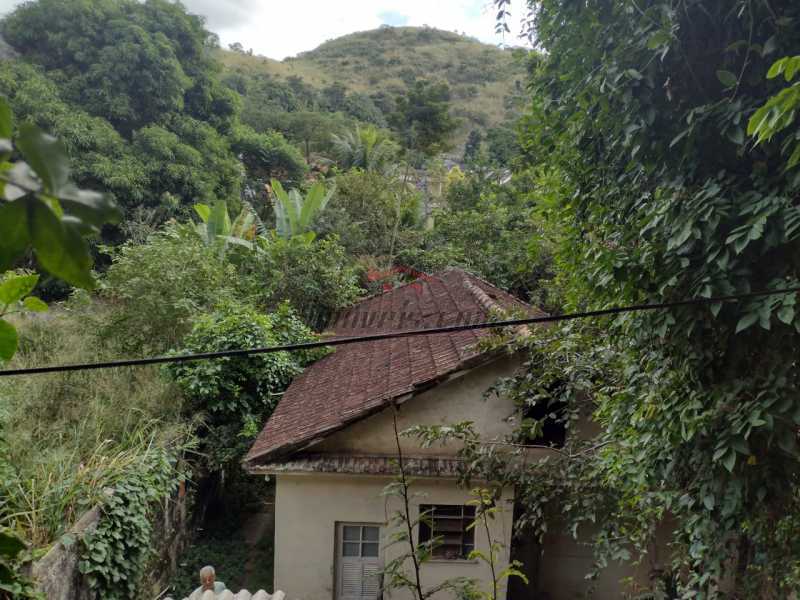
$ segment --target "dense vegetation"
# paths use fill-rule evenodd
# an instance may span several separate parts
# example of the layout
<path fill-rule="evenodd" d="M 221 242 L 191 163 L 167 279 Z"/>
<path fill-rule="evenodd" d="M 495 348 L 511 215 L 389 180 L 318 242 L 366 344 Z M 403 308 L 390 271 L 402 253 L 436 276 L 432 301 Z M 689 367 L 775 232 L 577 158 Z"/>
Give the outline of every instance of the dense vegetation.
<path fill-rule="evenodd" d="M 717 1 L 577 4 L 559 0 L 530 1 L 533 37 L 546 53 L 532 74 L 533 103 L 520 128 L 525 167 L 535 184 L 529 193 L 553 254 L 556 297 L 566 310 L 716 296 L 798 285 L 800 216 L 792 98 L 796 91 L 776 81 L 800 49 L 799 8 L 795 2 Z M 573 439 L 556 464 L 521 470 L 489 450 L 471 449 L 519 485 L 526 509 L 523 519 L 538 533 L 555 518 L 571 527 L 592 531 L 599 570 L 613 560 L 633 560 L 649 555 L 658 530 L 667 532 L 669 561 L 656 576 L 660 597 L 788 597 L 799 589 L 797 527 L 800 315 L 796 312 L 796 293 L 640 314 L 548 332 L 530 344 L 529 370 L 540 378 L 516 377 L 499 385 L 523 404 L 543 406 L 546 414 L 567 403 L 561 417 L 574 426 L 580 415 L 592 414 L 604 429 L 594 440 Z M 746 135 L 751 117 L 750 133 L 763 133 L 758 145 Z M 536 433 L 542 420 L 526 424 Z M 780 79 L 793 80 L 794 66 Z"/>
<path fill-rule="evenodd" d="M 3 124 L 0 139 L 13 139 L 35 171 L 15 167 L 4 191 L 1 250 L 5 269 L 8 282 L 27 282 L 5 304 L 3 359 L 16 368 L 54 362 L 81 362 L 173 352 L 210 351 L 313 339 L 336 312 L 363 295 L 403 281 L 412 269 L 394 269 L 401 260 L 425 269 L 461 264 L 524 294 L 538 293 L 535 243 L 502 259 L 490 248 L 513 246 L 508 228 L 532 232 L 530 206 L 498 184 L 507 172 L 495 146 L 473 142 L 468 162 L 476 171 L 447 170 L 437 155 L 457 144 L 452 92 L 445 82 L 415 78 L 385 94 L 386 104 L 340 85 L 317 88 L 296 78 L 288 80 L 221 66 L 213 35 L 179 5 L 158 0 L 41 1 L 21 5 L 0 26 L 17 55 L 0 63 L 0 85 L 18 119 Z M 245 477 L 238 463 L 292 377 L 320 353 L 283 354 L 138 369 L 58 374 L 0 381 L 0 426 L 2 432 L 0 524 L 20 534 L 35 553 L 57 541 L 80 544 L 81 568 L 100 598 L 135 598 L 154 586 L 153 524 L 164 499 L 176 495 L 180 482 L 190 482 L 198 516 L 219 512 L 227 538 L 240 535 L 230 525 L 246 507 L 217 501 L 229 496 L 261 500 L 268 491 Z M 106 516 L 97 533 L 74 540 L 67 534 L 73 522 L 94 505 Z M 33 220 L 25 237 L 16 234 L 15 209 L 27 205 L 51 221 Z M 30 294 L 37 283 L 45 298 L 60 300 L 45 319 L 23 314 L 45 305 Z M 462 218 L 483 229 L 486 253 L 468 235 L 454 235 Z M 76 183 L 104 193 L 84 192 L 66 181 L 68 171 Z M 514 140 L 505 139 L 503 152 L 518 154 Z M 42 142 L 37 125 L 59 136 Z M 62 248 L 45 241 L 55 235 Z M 15 590 L 29 590 L 21 579 Z"/>
<path fill-rule="evenodd" d="M 548 310 L 570 310 L 721 295 L 799 285 L 800 225 L 797 108 L 800 104 L 800 7 L 791 1 L 581 2 L 531 0 L 530 33 L 540 49 L 522 57 L 433 29 L 387 28 L 348 36 L 281 63 L 249 55 L 242 47 L 222 52 L 200 19 L 167 0 L 35 0 L 12 12 L 0 26 L 17 57 L 0 61 L 0 88 L 18 119 L 0 102 L 0 267 L 0 357 L 14 367 L 313 340 L 335 313 L 361 297 L 404 281 L 407 273 L 459 265 Z M 556 528 L 591 533 L 599 571 L 611 562 L 646 559 L 657 532 L 668 537 L 669 560 L 653 576 L 650 592 L 664 598 L 723 598 L 730 586 L 742 597 L 779 598 L 800 591 L 798 460 L 800 320 L 794 295 L 787 294 L 555 326 L 514 343 L 529 358 L 521 374 L 495 386 L 537 417 L 524 418 L 513 442 L 539 438 L 547 420 L 563 420 L 569 432 L 587 415 L 603 426 L 593 439 L 570 436 L 555 460 L 539 464 L 514 460 L 505 449 L 481 446 L 468 425 L 420 433 L 427 441 L 445 434 L 467 438 L 465 478 L 481 473 L 496 485 L 516 485 L 525 535 Z M 145 588 L 154 507 L 186 479 L 198 484 L 199 510 L 232 487 L 252 498 L 238 461 L 292 377 L 320 353 L 269 355 L 110 372 L 65 373 L 0 381 L 0 524 L 23 536 L 31 549 L 59 540 L 85 509 L 97 504 L 110 516 L 96 536 L 81 540 L 82 568 L 103 598 L 134 598 Z M 45 317 L 29 314 L 44 309 L 42 297 L 62 298 Z M 10 541 L 14 554 L 0 563 L 15 566 L 26 552 Z M 113 541 L 123 535 L 135 540 L 126 551 Z M 31 592 L 25 580 L 16 579 L 17 593 Z M 495 0 L 502 18 L 509 2 Z"/>
<path fill-rule="evenodd" d="M 254 96 L 244 93 L 245 115 L 257 115 L 263 111 L 263 97 L 270 98 L 274 106 L 282 108 L 290 113 L 324 107 L 350 117 L 380 126 L 386 126 L 397 97 L 417 81 L 434 77 L 448 86 L 452 100 L 453 116 L 457 121 L 452 141 L 462 147 L 471 131 L 488 132 L 504 129 L 523 104 L 525 72 L 522 62 L 526 52 L 519 50 L 501 50 L 455 33 L 432 28 L 384 27 L 376 30 L 355 33 L 326 42 L 317 48 L 280 62 L 249 54 L 237 45 L 219 55 L 231 79 L 254 80 L 257 91 Z"/>

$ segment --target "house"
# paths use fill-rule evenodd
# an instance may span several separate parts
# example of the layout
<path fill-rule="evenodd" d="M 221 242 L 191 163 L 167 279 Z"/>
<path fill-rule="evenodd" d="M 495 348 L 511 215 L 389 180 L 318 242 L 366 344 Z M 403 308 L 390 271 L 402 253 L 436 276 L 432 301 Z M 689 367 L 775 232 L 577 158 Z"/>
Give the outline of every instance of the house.
<path fill-rule="evenodd" d="M 500 440 L 513 430 L 518 409 L 506 398 L 484 399 L 484 393 L 500 377 L 512 375 L 522 362 L 519 356 L 482 350 L 477 344 L 492 333 L 482 329 L 343 345 L 310 367 L 291 384 L 246 457 L 245 466 L 250 473 L 276 478 L 274 586 L 301 600 L 364 600 L 377 598 L 382 585 L 378 574 L 382 566 L 408 549 L 392 542 L 391 515 L 400 507 L 398 498 L 383 495 L 384 487 L 396 477 L 397 438 L 394 433 L 416 425 L 444 425 L 471 420 L 483 440 Z M 489 565 L 468 558 L 472 548 L 487 552 L 491 541 L 502 544 L 497 573 L 508 563 L 511 546 L 514 490 L 504 490 L 497 507 L 501 510 L 488 529 L 468 527 L 474 513 L 470 491 L 457 486 L 457 446 L 422 448 L 414 438 L 399 438 L 406 465 L 413 476 L 411 510 L 412 520 L 425 510 L 431 523 L 419 525 L 413 535 L 422 540 L 441 536 L 442 543 L 422 569 L 423 583 L 430 587 L 454 577 L 478 578 L 486 591 L 493 581 Z M 340 316 L 333 327 L 336 337 L 486 321 L 498 310 L 544 314 L 463 270 L 450 269 L 364 300 Z M 530 556 L 531 575 L 547 582 L 548 599 L 573 598 L 586 586 L 583 577 L 592 562 L 591 552 L 566 539 L 554 539 L 546 563 L 539 560 L 540 549 L 534 544 L 523 544 L 514 557 Z M 617 592 L 605 597 L 619 597 L 616 576 L 604 585 Z M 412 598 L 407 590 L 391 590 L 391 598 Z M 498 597 L 506 597 L 505 582 Z M 523 589 L 521 597 L 533 597 Z"/>

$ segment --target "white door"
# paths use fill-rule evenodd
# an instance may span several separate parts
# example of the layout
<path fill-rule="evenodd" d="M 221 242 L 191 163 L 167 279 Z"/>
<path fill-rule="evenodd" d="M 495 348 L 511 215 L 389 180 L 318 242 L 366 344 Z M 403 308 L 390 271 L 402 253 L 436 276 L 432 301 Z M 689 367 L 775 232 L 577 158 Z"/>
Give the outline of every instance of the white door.
<path fill-rule="evenodd" d="M 376 524 L 346 523 L 339 523 L 337 527 L 337 549 L 336 553 L 337 565 L 337 600 L 377 600 L 381 589 L 379 573 L 382 567 L 380 556 L 380 526 Z"/>

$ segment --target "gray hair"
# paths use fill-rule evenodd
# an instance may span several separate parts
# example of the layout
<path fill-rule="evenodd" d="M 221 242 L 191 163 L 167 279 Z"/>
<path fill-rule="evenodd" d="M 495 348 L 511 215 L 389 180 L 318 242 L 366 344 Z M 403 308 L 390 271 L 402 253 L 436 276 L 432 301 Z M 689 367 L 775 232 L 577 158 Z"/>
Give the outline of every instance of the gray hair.
<path fill-rule="evenodd" d="M 215 571 L 214 567 L 209 565 L 210 566 L 205 566 L 201 568 L 199 574 L 201 578 L 206 578 L 204 577 L 210 576 L 214 577 L 215 575 Z"/>

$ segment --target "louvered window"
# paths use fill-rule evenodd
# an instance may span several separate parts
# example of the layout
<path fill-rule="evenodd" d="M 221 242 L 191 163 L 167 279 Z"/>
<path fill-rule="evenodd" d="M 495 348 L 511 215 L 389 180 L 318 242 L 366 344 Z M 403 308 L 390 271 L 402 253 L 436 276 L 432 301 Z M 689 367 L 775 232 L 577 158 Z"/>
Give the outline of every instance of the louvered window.
<path fill-rule="evenodd" d="M 471 506 L 455 505 L 420 505 L 419 543 L 431 545 L 433 559 L 460 560 L 467 559 L 474 548 L 474 531 L 470 526 L 475 518 L 475 508 Z"/>

